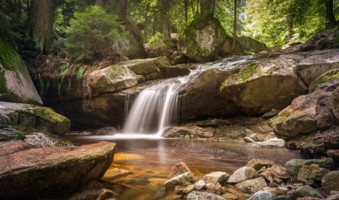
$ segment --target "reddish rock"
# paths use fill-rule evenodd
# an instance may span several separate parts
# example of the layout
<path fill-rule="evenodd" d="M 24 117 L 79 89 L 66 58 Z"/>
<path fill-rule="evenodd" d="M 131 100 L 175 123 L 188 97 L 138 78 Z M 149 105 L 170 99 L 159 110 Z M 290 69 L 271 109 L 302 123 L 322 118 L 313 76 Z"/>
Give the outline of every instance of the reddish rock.
<path fill-rule="evenodd" d="M 52 196 L 66 195 L 73 192 L 92 180 L 100 179 L 108 168 L 113 159 L 114 147 L 114 143 L 101 142 L 96 144 L 86 145 L 79 147 L 51 147 L 32 149 L 4 154 L 0 156 L 0 199 L 22 199 L 20 198 L 31 199 L 46 198 Z"/>

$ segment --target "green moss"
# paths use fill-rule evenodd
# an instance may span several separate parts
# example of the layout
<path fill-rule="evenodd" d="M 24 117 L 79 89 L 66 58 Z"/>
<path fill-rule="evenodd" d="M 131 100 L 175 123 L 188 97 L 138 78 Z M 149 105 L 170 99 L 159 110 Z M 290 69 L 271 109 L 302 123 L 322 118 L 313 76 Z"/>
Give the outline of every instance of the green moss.
<path fill-rule="evenodd" d="M 35 106 L 34 105 L 32 110 L 30 110 L 32 114 L 33 114 L 42 118 L 52 123 L 57 123 L 62 122 L 68 119 L 61 115 L 55 112 L 51 109 L 46 107 Z"/>
<path fill-rule="evenodd" d="M 17 76 L 20 74 L 24 75 L 27 80 L 27 78 L 29 79 L 30 77 L 24 63 L 22 59 L 13 46 L 7 41 L 4 38 L 0 37 L 0 64 L 2 64 L 5 69 L 7 69 L 11 70 L 15 72 Z"/>
<path fill-rule="evenodd" d="M 249 64 L 251 65 L 246 66 L 246 68 L 244 69 L 239 73 L 237 78 L 243 80 L 245 80 L 251 77 L 255 71 L 258 67 L 258 66 L 254 64 Z"/>
<path fill-rule="evenodd" d="M 334 80 L 339 80 L 339 72 L 338 70 L 335 70 L 328 72 L 322 75 L 317 79 L 315 80 L 314 84 L 319 84 L 327 82 Z"/>
<path fill-rule="evenodd" d="M 0 71 L 0 93 L 8 93 L 7 83 L 6 80 L 4 72 L 1 68 Z"/>
<path fill-rule="evenodd" d="M 219 92 L 222 92 L 223 91 L 225 87 L 224 83 L 222 83 L 219 89 Z"/>

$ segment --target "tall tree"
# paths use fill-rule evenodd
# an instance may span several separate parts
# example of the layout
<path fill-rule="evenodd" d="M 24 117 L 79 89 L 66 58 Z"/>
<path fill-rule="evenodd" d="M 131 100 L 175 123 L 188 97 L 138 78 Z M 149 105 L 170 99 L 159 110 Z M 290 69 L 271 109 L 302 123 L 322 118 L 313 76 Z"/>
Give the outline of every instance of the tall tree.
<path fill-rule="evenodd" d="M 32 17 L 32 37 L 35 42 L 38 49 L 42 52 L 46 51 L 50 47 L 52 39 L 53 29 L 53 25 L 54 19 L 53 15 L 54 11 L 54 0 L 33 0 Z"/>
<path fill-rule="evenodd" d="M 324 0 L 325 5 L 326 9 L 327 25 L 327 27 L 335 27 L 337 23 L 335 18 L 334 11 L 333 0 Z"/>
<path fill-rule="evenodd" d="M 161 0 L 161 4 L 162 22 L 162 33 L 164 37 L 165 41 L 166 40 L 170 38 L 170 30 L 171 26 L 170 21 L 170 14 L 169 16 L 170 8 L 170 0 Z"/>
<path fill-rule="evenodd" d="M 200 0 L 200 10 L 201 16 L 206 17 L 213 17 L 214 13 L 215 6 L 216 0 Z"/>
<path fill-rule="evenodd" d="M 236 33 L 237 25 L 237 0 L 234 0 L 234 11 L 233 15 L 234 13 L 233 20 L 233 42 L 232 49 L 234 53 L 236 47 L 237 31 Z"/>

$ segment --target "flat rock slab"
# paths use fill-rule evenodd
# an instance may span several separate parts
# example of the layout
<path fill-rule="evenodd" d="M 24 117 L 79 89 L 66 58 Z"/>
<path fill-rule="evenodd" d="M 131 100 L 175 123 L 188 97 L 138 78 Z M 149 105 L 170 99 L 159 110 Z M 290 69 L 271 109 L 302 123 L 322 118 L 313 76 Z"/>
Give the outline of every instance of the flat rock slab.
<path fill-rule="evenodd" d="M 8 151 L 11 153 L 0 155 L 0 199 L 19 199 L 23 198 L 28 199 L 52 197 L 61 197 L 61 195 L 66 195 L 74 191 L 92 180 L 100 179 L 106 171 L 113 160 L 114 148 L 115 144 L 107 142 L 101 142 L 96 144 L 86 145 L 78 147 L 54 147 L 38 148 L 16 151 Z M 17 142 L 12 144 L 17 146 L 12 148 L 14 149 L 18 146 Z"/>

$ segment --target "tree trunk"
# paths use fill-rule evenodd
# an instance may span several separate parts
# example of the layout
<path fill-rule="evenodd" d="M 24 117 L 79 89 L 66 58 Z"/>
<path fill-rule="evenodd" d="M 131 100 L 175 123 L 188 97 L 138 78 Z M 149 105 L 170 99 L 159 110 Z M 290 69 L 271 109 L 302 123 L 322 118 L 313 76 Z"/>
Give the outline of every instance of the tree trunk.
<path fill-rule="evenodd" d="M 36 46 L 41 52 L 42 53 L 48 50 L 51 44 L 53 29 L 53 21 L 54 4 L 54 0 L 35 0 L 33 1 L 32 20 L 32 37 L 34 41 L 36 44 Z"/>
<path fill-rule="evenodd" d="M 237 35 L 236 31 L 237 27 L 236 28 L 237 24 L 237 0 L 234 0 L 234 9 L 233 24 L 233 40 L 232 51 L 235 52 L 236 44 L 236 39 Z"/>
<path fill-rule="evenodd" d="M 144 35 L 144 43 L 147 43 L 148 37 L 148 28 L 150 23 L 150 19 L 148 15 L 149 10 L 150 6 L 148 2 L 146 6 L 145 14 L 144 18 L 145 18 Z"/>
<path fill-rule="evenodd" d="M 118 15 L 120 20 L 125 23 L 129 22 L 128 21 L 127 14 L 127 0 L 120 0 L 118 1 L 119 7 L 119 11 Z"/>
<path fill-rule="evenodd" d="M 162 32 L 163 35 L 165 40 L 171 39 L 170 38 L 170 28 L 171 28 L 169 12 L 170 10 L 170 0 L 162 0 L 161 10 L 163 15 Z"/>
<path fill-rule="evenodd" d="M 104 4 L 103 0 L 96 0 L 95 3 L 96 6 L 101 8 L 105 5 Z"/>
<path fill-rule="evenodd" d="M 333 0 L 324 0 L 326 9 L 327 25 L 328 29 L 329 28 L 335 27 L 337 22 L 336 21 L 335 17 L 334 12 Z"/>
<path fill-rule="evenodd" d="M 289 15 L 288 22 L 288 39 L 289 41 L 293 38 L 294 30 L 293 31 L 294 25 L 294 21 L 293 23 L 294 17 L 294 13 L 292 13 Z"/>
<path fill-rule="evenodd" d="M 204 17 L 213 17 L 214 11 L 215 0 L 201 0 L 200 3 L 201 16 Z"/>

